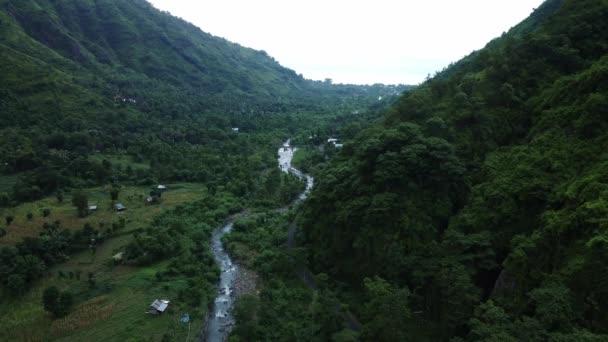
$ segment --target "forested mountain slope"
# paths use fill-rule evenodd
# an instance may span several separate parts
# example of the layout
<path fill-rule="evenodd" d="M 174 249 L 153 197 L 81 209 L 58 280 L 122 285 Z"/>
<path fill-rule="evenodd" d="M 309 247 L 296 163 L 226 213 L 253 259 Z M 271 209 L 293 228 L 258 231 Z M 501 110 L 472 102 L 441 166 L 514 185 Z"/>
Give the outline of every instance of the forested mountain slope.
<path fill-rule="evenodd" d="M 108 82 L 114 93 L 150 103 L 150 90 L 159 94 L 174 92 L 176 96 L 199 95 L 198 110 L 223 109 L 240 110 L 263 107 L 267 111 L 270 104 L 306 104 L 306 96 L 319 95 L 321 91 L 293 71 L 283 67 L 265 52 L 249 49 L 203 32 L 195 26 L 157 10 L 144 0 L 124 1 L 95 0 L 91 1 L 33 0 L 20 1 L 4 0 L 0 2 L 2 10 L 2 41 L 4 53 L 22 59 L 27 55 L 32 60 L 22 60 L 22 68 L 29 68 L 32 64 L 48 66 L 68 74 L 79 73 L 85 70 Z M 95 85 L 99 80 L 82 80 L 84 87 L 91 81 Z M 157 109 L 158 104 L 147 103 L 146 106 Z M 233 101 L 241 102 L 238 106 Z"/>
<path fill-rule="evenodd" d="M 300 217 L 313 268 L 336 276 L 364 325 L 362 337 L 370 341 L 446 339 L 484 341 L 599 341 L 608 339 L 608 159 L 608 0 L 548 0 L 521 24 L 407 94 L 387 114 L 384 123 L 370 128 L 345 145 L 343 151 L 317 179 L 317 184 Z M 379 292 L 370 279 L 376 275 L 388 281 Z"/>
<path fill-rule="evenodd" d="M 281 173 L 276 162 L 277 147 L 290 137 L 327 139 L 324 135 L 350 123 L 358 125 L 375 120 L 406 86 L 357 86 L 307 80 L 260 51 L 252 50 L 210 35 L 192 25 L 155 9 L 145 0 L 0 0 L 0 227 L 0 341 L 64 341 L 187 340 L 203 333 L 203 320 L 214 301 L 220 271 L 214 261 L 209 243 L 214 228 L 231 215 L 246 210 L 272 210 L 289 204 L 305 185 L 295 176 Z M 171 303 L 168 314 L 157 316 L 143 314 L 154 298 L 167 298 Z M 189 314 L 191 324 L 178 324 L 175 315 Z"/>
<path fill-rule="evenodd" d="M 273 130 L 285 136 L 308 121 L 307 114 L 350 112 L 377 101 L 378 96 L 396 95 L 401 88 L 379 86 L 348 86 L 307 80 L 281 65 L 262 51 L 255 51 L 210 35 L 190 24 L 154 8 L 144 0 L 98 0 L 76 1 L 54 0 L 0 0 L 0 173 L 20 177 L 14 185 L 0 188 L 0 205 L 33 200 L 62 188 L 89 186 L 130 178 L 140 181 L 154 179 L 196 181 L 225 185 L 227 180 L 239 179 L 238 192 L 251 190 L 254 172 L 274 165 L 274 148 L 281 138 L 246 139 L 230 130 L 237 127 L 241 133 L 254 132 L 267 134 Z M 151 165 L 151 170 L 130 170 L 127 178 L 100 163 L 105 156 L 118 153 L 130 156 L 134 161 Z M 253 156 L 251 163 L 242 156 Z M 102 158 L 91 158 L 100 153 Z"/>

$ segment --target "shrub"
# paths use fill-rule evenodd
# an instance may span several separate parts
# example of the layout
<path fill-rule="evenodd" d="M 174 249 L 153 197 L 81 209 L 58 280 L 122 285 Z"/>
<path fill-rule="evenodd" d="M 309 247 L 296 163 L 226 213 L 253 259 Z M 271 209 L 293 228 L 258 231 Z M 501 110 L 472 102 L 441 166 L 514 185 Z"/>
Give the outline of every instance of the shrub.
<path fill-rule="evenodd" d="M 57 287 L 53 286 L 45 289 L 43 293 L 42 303 L 45 310 L 49 312 L 56 318 L 64 317 L 69 311 L 69 310 L 73 304 L 73 295 L 69 292 L 63 292 L 59 291 Z"/>
<path fill-rule="evenodd" d="M 7 282 L 7 287 L 10 292 L 14 294 L 20 294 L 25 290 L 26 286 L 25 280 L 23 276 L 19 274 L 13 274 L 8 277 Z"/>

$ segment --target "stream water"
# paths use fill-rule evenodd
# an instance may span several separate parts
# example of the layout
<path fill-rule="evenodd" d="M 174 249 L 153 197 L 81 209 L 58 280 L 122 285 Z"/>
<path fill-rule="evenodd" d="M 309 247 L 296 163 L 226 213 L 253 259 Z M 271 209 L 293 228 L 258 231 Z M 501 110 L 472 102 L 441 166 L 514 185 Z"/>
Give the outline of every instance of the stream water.
<path fill-rule="evenodd" d="M 206 335 L 206 341 L 211 342 L 216 342 L 223 341 L 234 324 L 234 319 L 230 311 L 235 298 L 233 294 L 234 285 L 235 281 L 239 275 L 239 270 L 238 265 L 234 264 L 228 254 L 224 249 L 221 238 L 232 230 L 233 220 L 230 220 L 226 225 L 214 231 L 212 236 L 211 243 L 212 252 L 221 270 L 220 279 L 218 286 L 218 291 L 213 308 L 207 319 Z"/>
<path fill-rule="evenodd" d="M 314 179 L 309 175 L 304 173 L 297 169 L 292 166 L 292 161 L 294 154 L 298 149 L 290 145 L 290 140 L 287 140 L 279 150 L 278 154 L 279 156 L 278 160 L 279 166 L 283 172 L 289 172 L 294 174 L 302 179 L 306 180 L 306 186 L 305 191 L 300 194 L 294 201 L 292 204 L 295 204 L 305 199 L 312 188 L 314 184 Z"/>
<path fill-rule="evenodd" d="M 234 264 L 228 254 L 225 250 L 221 240 L 224 235 L 230 233 L 233 227 L 234 219 L 230 219 L 224 226 L 214 230 L 211 240 L 212 253 L 221 270 L 220 280 L 218 287 L 218 291 L 212 311 L 208 314 L 206 328 L 198 341 L 217 342 L 224 341 L 229 334 L 234 324 L 234 319 L 231 313 L 231 309 L 235 299 L 234 290 L 234 285 L 241 272 L 237 264 Z M 283 172 L 290 172 L 307 181 L 306 188 L 294 201 L 292 205 L 305 199 L 313 186 L 314 180 L 312 177 L 292 167 L 291 163 L 296 149 L 290 145 L 290 140 L 287 140 L 278 151 L 278 162 L 279 166 Z M 290 227 L 289 236 L 290 242 L 293 238 L 293 230 L 295 229 Z"/>

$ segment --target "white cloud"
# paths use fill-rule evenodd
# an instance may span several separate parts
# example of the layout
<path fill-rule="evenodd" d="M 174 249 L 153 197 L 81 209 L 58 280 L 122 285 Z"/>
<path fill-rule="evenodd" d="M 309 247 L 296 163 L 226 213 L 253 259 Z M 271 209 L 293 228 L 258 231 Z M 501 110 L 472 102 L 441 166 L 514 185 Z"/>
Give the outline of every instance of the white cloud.
<path fill-rule="evenodd" d="M 213 0 L 149 0 L 153 5 L 193 23 L 205 31 L 249 47 L 266 51 L 282 64 L 309 78 L 320 79 L 328 77 L 337 82 L 352 83 L 417 83 L 422 81 L 427 74 L 431 74 L 473 51 L 481 48 L 489 41 L 527 17 L 544 0 L 372 0 L 305 0 Z"/>

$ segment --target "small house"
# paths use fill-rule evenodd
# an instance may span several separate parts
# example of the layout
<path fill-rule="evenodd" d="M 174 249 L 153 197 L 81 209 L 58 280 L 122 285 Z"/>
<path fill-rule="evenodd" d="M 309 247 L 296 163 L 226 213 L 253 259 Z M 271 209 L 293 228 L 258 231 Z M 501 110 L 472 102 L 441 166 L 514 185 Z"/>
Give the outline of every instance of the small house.
<path fill-rule="evenodd" d="M 118 253 L 113 256 L 112 257 L 113 261 L 119 263 L 117 262 L 121 262 L 123 259 L 124 252 L 123 254 L 123 252 L 119 252 L 121 253 Z"/>
<path fill-rule="evenodd" d="M 114 207 L 116 211 L 121 212 L 126 210 L 126 208 L 123 204 L 119 203 L 117 205 L 116 203 Z"/>
<path fill-rule="evenodd" d="M 167 189 L 167 187 L 166 186 L 161 184 L 162 185 L 158 185 L 157 188 L 158 190 L 162 191 L 166 191 Z"/>
<path fill-rule="evenodd" d="M 335 148 L 342 148 L 343 146 L 343 144 L 338 142 L 340 141 L 339 140 L 335 138 L 331 138 L 327 140 L 328 144 L 333 144 Z"/>
<path fill-rule="evenodd" d="M 156 315 L 164 313 L 167 309 L 170 302 L 170 301 L 166 300 L 162 300 L 156 299 L 149 307 L 147 313 Z"/>
<path fill-rule="evenodd" d="M 232 131 L 237 132 L 239 132 L 239 128 L 235 128 L 237 127 L 233 128 L 232 127 Z"/>
<path fill-rule="evenodd" d="M 89 212 L 91 212 L 96 211 L 98 207 L 96 205 L 92 205 L 88 207 Z"/>

